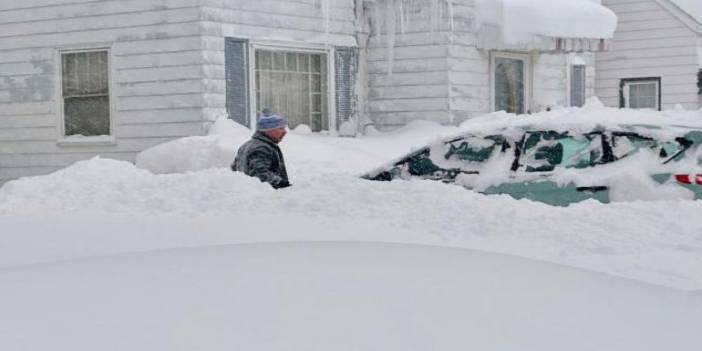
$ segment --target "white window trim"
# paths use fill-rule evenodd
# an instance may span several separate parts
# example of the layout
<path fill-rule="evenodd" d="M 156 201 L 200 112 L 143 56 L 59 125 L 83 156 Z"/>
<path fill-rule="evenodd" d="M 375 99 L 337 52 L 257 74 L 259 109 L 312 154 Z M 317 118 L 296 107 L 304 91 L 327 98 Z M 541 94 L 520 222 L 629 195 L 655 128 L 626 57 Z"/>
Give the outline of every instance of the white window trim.
<path fill-rule="evenodd" d="M 532 99 L 533 85 L 533 59 L 529 53 L 514 52 L 492 51 L 490 54 L 490 78 L 489 76 L 490 84 L 490 111 L 495 112 L 495 105 L 496 101 L 495 94 L 495 70 L 496 66 L 495 61 L 496 58 L 504 58 L 521 60 L 525 62 L 524 83 L 525 81 L 524 104 L 524 113 L 528 113 L 533 105 Z"/>
<path fill-rule="evenodd" d="M 250 116 L 249 120 L 251 129 L 255 129 L 257 117 L 256 112 L 257 101 L 256 100 L 256 89 L 257 89 L 255 76 L 256 58 L 256 50 L 260 49 L 272 51 L 297 52 L 320 54 L 325 54 L 327 58 L 327 92 L 328 96 L 327 101 L 328 119 L 329 131 L 337 131 L 336 110 L 336 89 L 334 57 L 333 47 L 322 45 L 261 40 L 250 42 L 248 51 L 249 59 L 249 92 Z"/>
<path fill-rule="evenodd" d="M 117 141 L 115 134 L 116 117 L 115 98 L 113 82 L 114 71 L 112 53 L 111 47 L 107 46 L 95 45 L 97 46 L 83 47 L 62 48 L 56 49 L 55 60 L 56 69 L 55 78 L 55 90 L 56 102 L 55 106 L 58 116 L 57 121 L 58 135 L 57 144 L 60 146 L 111 146 L 116 145 Z M 108 67 L 107 71 L 108 75 L 108 83 L 110 135 L 96 136 L 65 136 L 65 130 L 64 102 L 63 93 L 63 74 L 62 55 L 67 54 L 87 52 L 101 52 L 102 50 L 107 52 Z"/>
<path fill-rule="evenodd" d="M 624 82 L 622 95 L 624 95 L 624 108 L 630 108 L 630 86 L 635 85 L 655 84 L 656 88 L 656 93 L 654 94 L 656 105 L 652 110 L 658 110 L 661 105 L 661 101 L 659 99 L 661 86 L 659 80 L 650 79 L 652 80 L 645 80 Z"/>

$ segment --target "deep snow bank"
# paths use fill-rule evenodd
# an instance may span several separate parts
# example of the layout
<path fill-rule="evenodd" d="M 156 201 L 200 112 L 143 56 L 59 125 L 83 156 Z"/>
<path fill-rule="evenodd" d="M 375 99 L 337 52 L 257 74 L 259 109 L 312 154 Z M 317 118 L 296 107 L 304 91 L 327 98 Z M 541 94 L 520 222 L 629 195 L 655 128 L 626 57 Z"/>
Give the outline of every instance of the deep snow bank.
<path fill-rule="evenodd" d="M 11 265 L 82 257 L 110 253 L 112 245 L 120 252 L 198 245 L 279 240 L 366 240 L 421 243 L 472 248 L 512 254 L 582 267 L 659 284 L 687 289 L 702 288 L 702 222 L 698 219 L 702 209 L 701 201 L 634 202 L 605 205 L 595 202 L 585 202 L 566 208 L 557 208 L 527 201 L 516 201 L 506 196 L 484 196 L 453 186 L 430 181 L 370 182 L 347 174 L 333 173 L 305 174 L 290 189 L 276 191 L 255 179 L 220 168 L 182 174 L 155 175 L 125 162 L 97 158 L 82 162 L 54 174 L 10 182 L 0 189 L 0 224 L 3 229 L 0 262 Z"/>
<path fill-rule="evenodd" d="M 658 350 L 694 351 L 702 342 L 702 297 L 592 273 L 510 257 L 460 250 L 374 244 L 309 243 L 303 244 L 237 246 L 128 255 L 0 271 L 0 350 L 194 350 L 446 350 L 618 350 L 625 351 Z"/>

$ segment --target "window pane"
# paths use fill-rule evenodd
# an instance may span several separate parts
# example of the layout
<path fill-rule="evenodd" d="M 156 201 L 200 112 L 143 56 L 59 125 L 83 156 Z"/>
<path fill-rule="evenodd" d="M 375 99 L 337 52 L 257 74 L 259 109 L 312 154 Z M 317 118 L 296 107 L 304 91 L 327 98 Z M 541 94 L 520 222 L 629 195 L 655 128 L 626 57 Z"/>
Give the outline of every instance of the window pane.
<path fill-rule="evenodd" d="M 631 83 L 628 85 L 629 91 L 629 108 L 645 108 L 658 109 L 657 99 L 658 95 L 657 82 L 651 82 L 649 83 Z"/>
<path fill-rule="evenodd" d="M 326 55 L 290 52 L 270 52 L 272 69 L 264 70 L 261 62 L 256 62 L 257 99 L 257 105 L 259 109 L 269 107 L 279 114 L 288 118 L 290 127 L 294 128 L 301 124 L 306 124 L 316 131 L 328 128 L 327 118 L 328 112 L 326 106 L 327 96 L 321 92 L 326 90 Z M 255 56 L 262 61 L 264 57 L 263 51 L 258 51 Z M 310 73 L 312 65 L 316 65 L 318 73 Z"/>
<path fill-rule="evenodd" d="M 573 65 L 571 72 L 571 106 L 581 107 L 585 104 L 586 96 L 586 65 Z"/>
<path fill-rule="evenodd" d="M 64 53 L 60 56 L 62 60 L 62 88 L 64 107 L 64 123 L 66 136 L 77 135 L 91 136 L 102 135 L 110 135 L 110 118 L 109 95 L 108 52 L 104 51 L 90 52 Z"/>
<path fill-rule="evenodd" d="M 311 67 L 311 72 L 321 72 L 321 65 L 322 61 L 321 59 L 321 55 L 312 55 L 311 58 L 311 62 L 310 69 Z"/>
<path fill-rule="evenodd" d="M 62 55 L 63 83 L 63 93 L 65 97 L 101 94 L 107 94 L 109 90 L 108 84 L 109 80 L 108 76 L 107 51 L 101 51 L 99 52 L 92 52 L 70 53 Z"/>
<path fill-rule="evenodd" d="M 262 69 L 269 70 L 272 68 L 272 64 L 271 51 L 257 50 L 256 53 L 256 68 L 258 69 Z"/>
<path fill-rule="evenodd" d="M 445 153 L 444 158 L 448 161 L 461 162 L 461 169 L 475 168 L 475 164 L 487 161 L 492 155 L 495 150 L 500 150 L 505 142 L 504 136 L 491 136 L 484 138 L 471 136 L 454 142 L 447 143 L 444 148 Z"/>
<path fill-rule="evenodd" d="M 77 135 L 89 136 L 110 135 L 109 110 L 109 97 L 103 96 L 101 97 L 69 98 L 65 99 L 64 105 L 65 131 L 66 136 Z"/>
<path fill-rule="evenodd" d="M 287 71 L 293 72 L 297 71 L 297 54 L 293 53 L 288 53 L 286 56 Z"/>
<path fill-rule="evenodd" d="M 523 60 L 497 57 L 495 60 L 495 110 L 499 111 L 503 110 L 512 113 L 523 114 L 525 103 L 525 84 L 524 80 L 525 72 L 525 65 Z"/>
<path fill-rule="evenodd" d="M 285 54 L 281 52 L 274 52 L 273 55 L 273 70 L 277 70 L 282 71 L 286 70 L 285 58 Z"/>
<path fill-rule="evenodd" d="M 299 54 L 298 61 L 299 59 L 298 65 L 300 73 L 301 72 L 310 72 L 309 63 L 310 65 L 309 55 L 307 54 Z"/>

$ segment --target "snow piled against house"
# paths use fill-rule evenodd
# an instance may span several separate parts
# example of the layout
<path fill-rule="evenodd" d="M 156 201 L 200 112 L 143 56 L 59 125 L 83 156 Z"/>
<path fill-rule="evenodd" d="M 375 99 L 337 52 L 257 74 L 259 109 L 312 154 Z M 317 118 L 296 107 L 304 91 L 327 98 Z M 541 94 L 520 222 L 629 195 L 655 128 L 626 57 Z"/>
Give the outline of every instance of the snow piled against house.
<path fill-rule="evenodd" d="M 601 5 L 599 0 L 476 0 L 475 4 L 477 15 L 478 27 L 486 25 L 495 26 L 501 28 L 504 41 L 509 44 L 527 43 L 531 42 L 533 36 L 540 36 L 560 38 L 584 38 L 609 39 L 613 37 L 617 24 L 617 16 L 609 9 Z"/>

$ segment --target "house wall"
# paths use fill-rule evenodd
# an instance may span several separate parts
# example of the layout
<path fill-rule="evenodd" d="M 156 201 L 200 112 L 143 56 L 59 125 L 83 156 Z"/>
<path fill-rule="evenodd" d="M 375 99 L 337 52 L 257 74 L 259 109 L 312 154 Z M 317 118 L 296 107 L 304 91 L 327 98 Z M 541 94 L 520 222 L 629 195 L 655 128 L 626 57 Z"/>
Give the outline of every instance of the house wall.
<path fill-rule="evenodd" d="M 586 65 L 586 96 L 591 97 L 595 95 L 595 54 L 591 53 L 546 53 L 542 54 L 534 54 L 532 59 L 534 68 L 533 83 L 533 94 L 532 111 L 537 112 L 558 106 L 570 106 L 570 67 L 574 64 L 582 64 Z"/>
<path fill-rule="evenodd" d="M 477 35 L 474 30 L 475 11 L 472 2 L 453 4 L 453 35 L 449 49 L 450 85 L 450 100 L 451 120 L 455 125 L 467 119 L 487 113 L 491 111 L 490 68 L 490 51 L 477 49 Z"/>
<path fill-rule="evenodd" d="M 367 112 L 375 127 L 382 130 L 387 130 L 399 127 L 416 120 L 429 120 L 445 124 L 450 123 L 449 56 L 451 33 L 451 23 L 446 1 L 407 2 L 407 7 L 392 7 L 400 2 L 380 1 L 367 6 L 365 15 L 369 17 L 370 33 L 368 44 L 368 93 Z"/>
<path fill-rule="evenodd" d="M 225 47 L 225 37 L 231 37 L 250 40 L 251 43 L 270 43 L 281 46 L 318 47 L 330 50 L 335 46 L 356 46 L 355 0 L 202 0 L 203 8 L 203 46 L 206 63 L 205 70 L 205 118 L 209 121 L 226 114 Z M 334 59 L 330 54 L 329 59 Z"/>
<path fill-rule="evenodd" d="M 597 75 L 596 88 L 597 94 L 607 106 L 619 106 L 619 81 L 624 78 L 651 77 L 662 77 L 662 107 L 669 110 L 679 103 L 686 108 L 699 108 L 699 97 L 697 93 L 697 72 L 699 68 L 697 49 L 698 35 L 668 8 L 664 7 L 664 1 L 648 0 L 603 0 L 603 4 L 613 10 L 619 16 L 619 25 L 611 44 L 611 51 L 598 54 L 597 61 Z"/>
<path fill-rule="evenodd" d="M 469 118 L 479 116 L 492 111 L 491 72 L 490 50 L 478 49 L 478 39 L 474 27 L 475 14 L 473 2 L 447 1 L 426 1 L 423 6 L 413 10 L 405 8 L 390 12 L 385 6 L 394 2 L 378 2 L 368 10 L 372 30 L 369 45 L 369 113 L 376 127 L 383 129 L 392 129 L 418 119 L 429 120 L 444 124 L 459 124 Z M 542 53 L 535 51 L 523 51 L 531 56 L 531 111 L 538 111 L 558 105 L 564 106 L 568 105 L 569 64 L 576 61 L 587 65 L 587 96 L 593 96 L 595 85 L 595 54 Z M 403 10 L 404 18 L 400 19 Z"/>
<path fill-rule="evenodd" d="M 0 2 L 0 182 L 21 176 L 46 173 L 97 154 L 116 159 L 133 160 L 138 151 L 178 137 L 203 133 L 202 108 L 203 57 L 201 53 L 200 14 L 198 3 L 191 0 L 20 0 Z M 60 119 L 58 81 L 59 62 L 58 49 L 110 47 L 112 63 L 113 133 L 116 144 L 104 146 L 87 144 L 64 146 L 58 144 Z"/>

